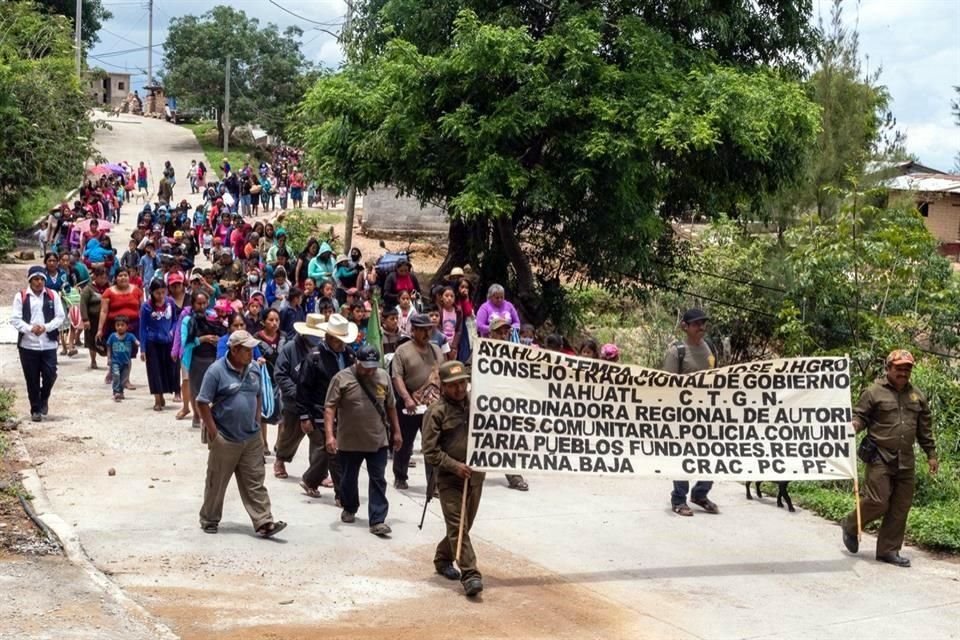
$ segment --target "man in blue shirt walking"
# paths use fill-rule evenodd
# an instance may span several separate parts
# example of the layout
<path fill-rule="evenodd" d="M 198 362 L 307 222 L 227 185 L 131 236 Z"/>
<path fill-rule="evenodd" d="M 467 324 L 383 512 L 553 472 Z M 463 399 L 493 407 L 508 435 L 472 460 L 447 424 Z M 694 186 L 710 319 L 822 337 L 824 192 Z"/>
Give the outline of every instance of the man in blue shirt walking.
<path fill-rule="evenodd" d="M 241 498 L 256 531 L 262 537 L 271 537 L 286 527 L 286 523 L 273 520 L 269 497 L 264 484 L 263 443 L 260 433 L 259 417 L 261 412 L 261 372 L 258 366 L 252 363 L 252 349 L 259 343 L 246 330 L 237 330 L 228 339 L 228 355 L 211 364 L 204 376 L 196 402 L 207 438 L 209 451 L 203 505 L 200 511 L 200 523 L 205 533 L 217 533 L 225 495 L 231 476 L 236 475 Z"/>

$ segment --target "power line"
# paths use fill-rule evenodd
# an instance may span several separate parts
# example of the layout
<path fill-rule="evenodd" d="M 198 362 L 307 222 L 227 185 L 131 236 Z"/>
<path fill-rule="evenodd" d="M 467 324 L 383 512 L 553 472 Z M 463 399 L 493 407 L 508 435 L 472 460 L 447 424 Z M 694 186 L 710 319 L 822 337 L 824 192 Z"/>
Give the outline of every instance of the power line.
<path fill-rule="evenodd" d="M 128 38 L 123 35 L 118 34 L 109 30 L 104 27 L 100 27 L 102 31 L 111 35 L 115 36 L 119 39 L 134 45 L 141 46 L 141 43 L 132 40 Z M 126 32 L 129 33 L 130 31 Z"/>
<path fill-rule="evenodd" d="M 285 12 L 306 22 L 317 25 L 327 27 L 338 27 L 343 26 L 343 22 L 322 22 L 309 19 L 294 12 L 284 7 L 273 0 L 269 0 L 269 2 Z"/>
<path fill-rule="evenodd" d="M 118 50 L 100 53 L 97 54 L 98 56 L 103 57 L 110 57 L 119 56 L 145 50 L 149 48 L 145 46 L 139 46 L 139 47 L 122 50 Z M 163 46 L 163 43 L 160 43 L 153 45 L 153 49 Z"/>

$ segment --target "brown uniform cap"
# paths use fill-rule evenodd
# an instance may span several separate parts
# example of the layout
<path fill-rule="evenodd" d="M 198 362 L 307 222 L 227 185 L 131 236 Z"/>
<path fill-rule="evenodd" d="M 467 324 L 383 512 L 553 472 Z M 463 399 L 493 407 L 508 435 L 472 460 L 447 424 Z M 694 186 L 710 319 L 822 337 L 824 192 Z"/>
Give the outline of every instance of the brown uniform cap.
<path fill-rule="evenodd" d="M 445 384 L 455 382 L 462 380 L 469 380 L 470 375 L 463 363 L 454 360 L 446 362 L 439 367 L 439 375 L 441 383 Z"/>
<path fill-rule="evenodd" d="M 909 351 L 902 349 L 898 349 L 890 352 L 886 358 L 886 366 L 894 366 L 904 364 L 908 364 L 912 365 L 916 362 L 913 356 Z"/>

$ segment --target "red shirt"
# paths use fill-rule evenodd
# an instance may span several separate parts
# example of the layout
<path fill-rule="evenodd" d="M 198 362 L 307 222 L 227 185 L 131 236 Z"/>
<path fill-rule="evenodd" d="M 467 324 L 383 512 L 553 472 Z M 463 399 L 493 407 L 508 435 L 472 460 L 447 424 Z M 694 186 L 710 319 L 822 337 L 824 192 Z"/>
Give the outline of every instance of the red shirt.
<path fill-rule="evenodd" d="M 111 321 L 122 315 L 127 317 L 131 325 L 136 325 L 138 321 L 140 307 L 143 300 L 142 290 L 132 284 L 126 292 L 119 292 L 112 286 L 104 292 L 102 298 L 105 301 L 109 301 L 109 307 L 106 320 Z"/>

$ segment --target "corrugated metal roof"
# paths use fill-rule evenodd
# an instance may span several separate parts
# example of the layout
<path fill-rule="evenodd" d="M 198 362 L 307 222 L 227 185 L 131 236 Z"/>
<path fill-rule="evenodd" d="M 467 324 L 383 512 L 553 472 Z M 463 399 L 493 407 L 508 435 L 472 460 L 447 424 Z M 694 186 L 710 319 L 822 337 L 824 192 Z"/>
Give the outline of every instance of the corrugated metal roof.
<path fill-rule="evenodd" d="M 912 160 L 906 160 L 904 161 L 873 161 L 867 162 L 864 168 L 864 172 L 867 176 L 883 173 L 929 173 L 938 174 L 943 172 L 924 165 Z"/>
<path fill-rule="evenodd" d="M 882 181 L 882 185 L 890 189 L 902 191 L 911 191 L 933 193 L 944 193 L 960 195 L 960 176 L 945 174 L 912 173 L 906 175 L 898 176 Z"/>

